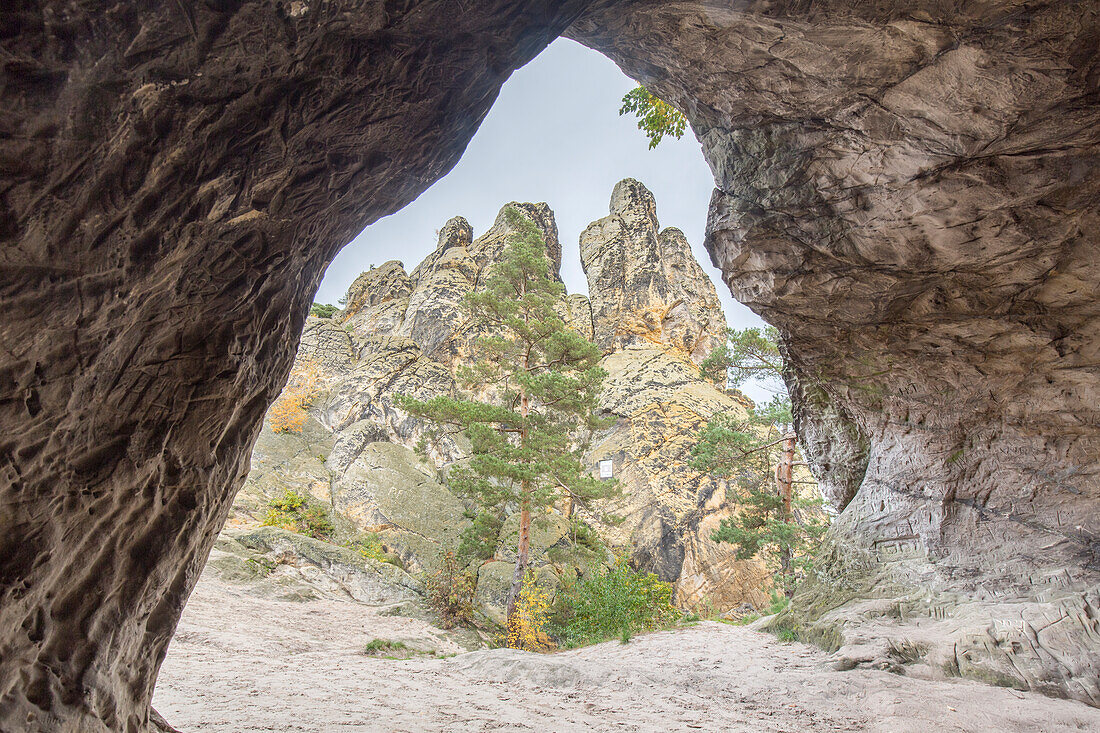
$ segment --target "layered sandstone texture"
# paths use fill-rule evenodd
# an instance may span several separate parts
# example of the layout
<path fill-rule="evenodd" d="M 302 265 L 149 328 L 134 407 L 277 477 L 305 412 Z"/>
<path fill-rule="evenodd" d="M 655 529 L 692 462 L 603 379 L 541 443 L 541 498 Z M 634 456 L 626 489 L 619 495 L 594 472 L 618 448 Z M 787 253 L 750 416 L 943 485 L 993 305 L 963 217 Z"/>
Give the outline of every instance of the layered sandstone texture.
<path fill-rule="evenodd" d="M 733 292 L 781 329 L 790 348 L 802 429 L 844 510 L 838 523 L 839 556 L 857 554 L 928 598 L 992 599 L 984 641 L 960 644 L 978 666 L 1020 684 L 1097 703 L 1098 363 L 1099 16 L 1097 2 L 818 0 L 681 1 L 629 0 L 426 0 L 404 3 L 345 0 L 74 3 L 20 0 L 0 12 L 0 264 L 0 334 L 0 728 L 142 731 L 159 660 L 244 474 L 263 415 L 287 376 L 315 285 L 337 249 L 370 222 L 403 206 L 453 166 L 508 75 L 563 31 L 604 53 L 687 113 L 715 174 L 709 245 Z"/>
<path fill-rule="evenodd" d="M 324 503 L 337 519 L 376 536 L 412 573 L 435 571 L 441 553 L 456 550 L 471 507 L 447 488 L 446 472 L 467 456 L 462 435 L 438 437 L 431 424 L 407 414 L 395 405 L 396 393 L 424 399 L 456 392 L 455 369 L 475 362 L 478 335 L 463 305 L 465 296 L 478 289 L 513 232 L 506 213 L 510 208 L 534 223 L 543 235 L 555 273 L 561 265 L 561 249 L 552 212 L 546 204 L 507 204 L 490 230 L 475 239 L 467 221 L 457 216 L 441 228 L 436 249 L 408 275 L 400 262 L 388 262 L 359 276 L 348 291 L 345 309 L 331 318 L 309 318 L 294 371 L 316 369 L 324 386 L 300 432 L 280 431 L 268 420 L 253 451 L 251 472 L 229 518 L 230 536 L 264 518 L 268 503 L 290 489 Z M 600 460 L 610 460 L 621 490 L 617 498 L 572 508 L 614 551 L 626 553 L 638 567 L 674 584 L 678 604 L 724 611 L 744 603 L 764 605 L 767 574 L 761 562 L 737 561 L 734 547 L 713 542 L 709 536 L 737 507 L 725 483 L 691 469 L 688 463 L 697 432 L 718 411 L 745 414 L 751 404 L 737 392 L 726 392 L 700 378 L 698 362 L 725 337 L 725 322 L 713 283 L 692 256 L 688 242 L 677 229 L 660 229 L 654 197 L 640 182 L 628 178 L 614 188 L 608 217 L 592 224 L 581 238 L 581 255 L 593 300 L 577 293 L 566 296 L 562 309 L 573 329 L 602 340 L 606 355 L 600 364 L 609 374 L 599 407 L 617 420 L 595 437 L 586 460 L 594 473 Z M 575 575 L 608 559 L 600 548 L 577 541 L 567 518 L 556 510 L 535 521 L 533 564 L 549 589 L 565 574 Z M 477 607 L 490 618 L 501 622 L 515 559 L 516 517 L 505 523 L 494 558 L 478 569 Z"/>
<path fill-rule="evenodd" d="M 0 344 L 0 730 L 139 731 L 146 729 L 155 676 L 173 630 L 244 476 L 264 414 L 285 381 L 313 294 L 329 261 L 363 226 L 406 205 L 455 164 L 510 72 L 531 59 L 587 5 L 579 0 L 491 0 L 475 4 L 443 0 L 399 3 L 351 0 L 70 3 L 57 0 L 17 0 L 0 11 Z"/>
<path fill-rule="evenodd" d="M 797 603 L 803 614 L 790 622 L 841 650 L 842 664 L 883 664 L 909 658 L 914 672 L 962 674 L 1100 704 L 1100 155 L 1100 7 L 1095 3 L 962 2 L 950 5 L 920 2 L 600 2 L 568 35 L 606 53 L 630 74 L 687 113 L 715 177 L 706 244 L 734 295 L 782 331 L 800 432 L 825 488 L 842 512 L 833 527 L 831 561 Z"/>

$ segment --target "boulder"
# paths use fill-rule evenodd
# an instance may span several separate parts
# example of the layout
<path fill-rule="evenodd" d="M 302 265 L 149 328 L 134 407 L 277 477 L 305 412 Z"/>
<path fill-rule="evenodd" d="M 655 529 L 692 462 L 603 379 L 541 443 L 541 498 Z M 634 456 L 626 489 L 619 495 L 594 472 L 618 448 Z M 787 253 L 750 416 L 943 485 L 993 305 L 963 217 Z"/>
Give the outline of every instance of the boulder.
<path fill-rule="evenodd" d="M 400 261 L 391 260 L 360 275 L 347 290 L 345 309 L 336 318 L 346 329 L 361 335 L 390 334 L 402 324 L 412 290 L 412 283 Z"/>
<path fill-rule="evenodd" d="M 234 538 L 237 545 L 258 554 L 245 557 L 245 566 L 255 571 L 256 577 L 250 580 L 261 584 L 257 594 L 300 600 L 332 596 L 348 598 L 370 606 L 390 606 L 420 599 L 424 591 L 423 585 L 411 575 L 392 564 L 364 557 L 353 550 L 337 546 L 304 535 L 273 527 L 262 527 L 251 532 L 239 534 Z M 233 568 L 228 560 L 222 559 L 219 564 L 222 577 L 228 579 L 239 578 L 242 570 Z M 239 556 L 243 554 L 230 543 L 220 540 L 222 553 Z"/>
<path fill-rule="evenodd" d="M 353 521 L 360 530 L 378 533 L 386 545 L 397 554 L 411 572 L 434 572 L 442 553 L 457 550 L 461 534 L 471 523 L 465 516 L 465 505 L 440 482 L 435 466 L 406 447 L 389 443 L 370 443 L 362 448 L 336 475 L 332 484 L 331 502 L 334 510 Z M 339 449 L 342 437 L 336 442 Z"/>
<path fill-rule="evenodd" d="M 475 596 L 475 607 L 494 623 L 502 625 L 506 622 L 507 602 L 514 574 L 515 563 L 493 560 L 480 565 L 477 572 L 477 580 Z M 531 568 L 536 576 L 537 585 L 548 592 L 552 598 L 560 582 L 556 573 L 549 566 L 544 565 Z"/>
<path fill-rule="evenodd" d="M 263 521 L 270 500 L 283 495 L 289 490 L 305 495 L 327 496 L 332 476 L 326 464 L 335 442 L 333 434 L 312 416 L 309 415 L 300 433 L 272 431 L 270 419 L 265 419 L 264 426 L 253 450 L 247 479 L 234 499 L 232 510 L 226 523 L 230 529 Z"/>

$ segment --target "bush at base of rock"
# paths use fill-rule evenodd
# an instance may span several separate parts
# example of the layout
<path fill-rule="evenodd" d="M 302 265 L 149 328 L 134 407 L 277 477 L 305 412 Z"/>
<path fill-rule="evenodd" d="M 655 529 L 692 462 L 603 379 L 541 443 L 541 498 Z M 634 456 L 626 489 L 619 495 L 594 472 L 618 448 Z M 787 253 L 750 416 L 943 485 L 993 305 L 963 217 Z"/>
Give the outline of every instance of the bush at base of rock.
<path fill-rule="evenodd" d="M 375 533 L 361 533 L 345 539 L 339 544 L 355 551 L 365 559 L 371 559 L 391 564 L 401 568 L 406 569 L 398 556 L 387 550 L 382 541 Z"/>
<path fill-rule="evenodd" d="M 426 584 L 428 604 L 440 615 L 443 628 L 450 629 L 457 625 L 469 625 L 473 619 L 473 603 L 475 587 L 475 578 L 463 567 L 454 552 L 449 551 L 443 554 L 437 571 L 428 577 Z"/>
<path fill-rule="evenodd" d="M 650 573 L 641 573 L 630 567 L 625 557 L 620 557 L 611 567 L 596 571 L 589 577 L 563 583 L 557 594 L 550 632 L 558 638 L 563 646 L 568 648 L 587 645 L 664 627 L 678 620 L 682 614 L 672 604 L 672 586 Z"/>
<path fill-rule="evenodd" d="M 536 574 L 529 570 L 524 575 L 522 586 L 516 600 L 515 611 L 508 624 L 506 644 L 509 648 L 535 652 L 551 651 L 554 645 L 547 631 L 551 607 L 549 594 L 537 584 Z"/>
<path fill-rule="evenodd" d="M 282 496 L 271 499 L 268 503 L 268 509 L 262 524 L 266 526 L 278 527 L 312 537 L 316 539 L 327 540 L 336 529 L 324 507 L 312 502 L 304 495 L 292 490 L 287 490 Z"/>

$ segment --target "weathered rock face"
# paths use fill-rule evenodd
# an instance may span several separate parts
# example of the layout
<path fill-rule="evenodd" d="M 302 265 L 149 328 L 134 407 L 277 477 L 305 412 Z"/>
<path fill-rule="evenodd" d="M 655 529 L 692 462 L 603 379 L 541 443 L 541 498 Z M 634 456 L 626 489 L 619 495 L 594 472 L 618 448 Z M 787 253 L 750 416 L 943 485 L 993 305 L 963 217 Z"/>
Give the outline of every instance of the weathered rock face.
<path fill-rule="evenodd" d="M 710 535 L 737 507 L 725 484 L 696 471 L 688 465 L 697 434 L 711 416 L 720 412 L 745 414 L 750 403 L 738 392 L 726 393 L 700 378 L 697 365 L 725 339 L 726 323 L 714 286 L 692 255 L 688 241 L 678 229 L 659 230 L 655 198 L 640 182 L 628 178 L 617 185 L 611 196 L 609 216 L 590 225 L 581 235 L 581 260 L 588 278 L 594 339 L 610 354 L 600 363 L 609 375 L 599 406 L 620 420 L 596 442 L 589 457 L 594 468 L 600 459 L 610 459 L 623 489 L 622 496 L 582 513 L 614 547 L 628 548 L 634 563 L 675 585 L 675 602 L 684 607 L 710 607 L 721 612 L 746 602 L 759 607 L 765 602 L 766 571 L 761 563 L 735 560 L 736 548 L 711 541 Z"/>
<path fill-rule="evenodd" d="M 349 315 L 343 320 L 361 334 L 392 333 L 403 320 L 412 291 L 413 284 L 400 261 L 391 260 L 360 275 L 349 289 L 345 312 Z M 449 222 L 449 226 L 458 222 Z"/>
<path fill-rule="evenodd" d="M 910 628 L 948 617 L 924 642 L 927 661 L 961 654 L 953 670 L 1100 703 L 1100 645 L 1097 634 L 1100 528 L 1100 378 L 1095 367 L 1100 353 L 1099 158 L 1100 15 L 1095 4 L 960 3 L 949 11 L 930 3 L 826 2 L 733 3 L 670 2 L 604 3 L 571 28 L 569 35 L 608 54 L 626 70 L 687 112 L 716 178 L 706 243 L 735 295 L 781 329 L 792 364 L 790 376 L 802 434 L 841 513 L 834 530 L 836 571 L 802 602 L 817 610 L 856 596 L 915 593 L 938 598 Z M 865 634 L 866 608 L 830 627 L 864 643 L 882 630 Z M 845 584 L 840 578 L 858 565 L 874 582 Z"/>
<path fill-rule="evenodd" d="M 424 591 L 423 585 L 408 573 L 392 564 L 362 557 L 354 551 L 279 528 L 263 527 L 234 537 L 220 537 L 211 556 L 218 576 L 236 582 L 253 581 L 249 589 L 253 594 L 285 600 L 309 600 L 317 598 L 349 598 L 363 604 L 374 606 L 388 606 L 403 602 L 415 602 Z"/>
<path fill-rule="evenodd" d="M 426 459 L 413 452 L 431 432 L 431 426 L 397 408 L 394 397 L 399 394 L 425 399 L 455 390 L 454 368 L 468 355 L 471 340 L 478 335 L 469 325 L 462 306 L 463 298 L 478 286 L 512 234 L 504 210 L 515 209 L 539 226 L 556 267 L 561 257 L 552 211 L 544 204 L 511 204 L 506 205 L 491 230 L 474 240 L 469 223 L 457 216 L 441 228 L 437 249 L 408 275 L 400 262 L 390 261 L 359 276 L 349 289 L 346 308 L 334 318 L 308 318 L 299 349 L 298 369 L 308 363 L 315 368 L 325 389 L 314 401 L 302 433 L 275 433 L 267 423 L 253 452 L 250 475 L 234 503 L 230 526 L 263 518 L 265 502 L 289 489 L 316 497 L 363 531 L 376 533 L 412 572 L 433 571 L 442 551 L 456 550 L 462 530 L 469 524 L 463 503 L 442 484 L 438 469 L 466 456 L 462 436 L 431 438 Z"/>
<path fill-rule="evenodd" d="M 594 445 L 590 455 L 591 463 L 610 458 L 615 476 L 622 484 L 623 496 L 597 504 L 592 511 L 580 513 L 595 525 L 612 546 L 629 549 L 635 564 L 675 584 L 675 600 L 680 607 L 726 611 L 745 602 L 762 608 L 768 597 L 763 591 L 769 574 L 761 561 L 737 561 L 735 546 L 713 542 L 709 535 L 738 507 L 729 486 L 689 467 L 691 451 L 704 424 L 718 412 L 746 415 L 749 403 L 740 393 L 727 393 L 700 378 L 698 368 L 680 352 L 650 347 L 630 347 L 609 355 L 600 364 L 609 374 L 600 407 L 620 418 Z"/>
<path fill-rule="evenodd" d="M 361 446 L 351 461 L 349 455 L 335 452 L 329 461 L 337 472 L 329 498 L 335 511 L 353 520 L 358 526 L 378 533 L 387 546 L 395 548 L 407 568 L 414 572 L 433 571 L 440 552 L 457 547 L 461 533 L 470 522 L 464 517 L 465 507 L 440 481 L 433 466 L 420 458 L 407 447 L 388 443 L 376 442 Z M 336 444 L 339 451 L 344 437 Z"/>
<path fill-rule="evenodd" d="M 431 0 L 401 6 L 367 1 L 75 4 L 25 0 L 1 14 L 0 259 L 3 264 L 0 391 L 0 727 L 57 730 L 141 730 L 163 650 L 239 484 L 263 414 L 285 378 L 313 291 L 332 254 L 366 224 L 408 202 L 453 165 L 506 77 L 588 8 L 592 14 L 570 31 L 687 111 L 716 174 L 710 245 L 734 292 L 785 331 L 798 377 L 819 386 L 870 445 L 867 471 L 840 524 L 847 542 L 880 550 L 909 547 L 940 588 L 1041 598 L 1051 588 L 1068 598 L 1017 621 L 1007 646 L 1046 655 L 1045 629 L 1075 629 L 1049 653 L 1055 673 L 1046 689 L 1094 701 L 1078 682 L 1096 674 L 1095 607 L 1085 592 L 1097 582 L 1097 275 L 1098 19 L 1095 2 L 1023 4 L 1008 0 L 880 3 L 875 0 L 706 2 L 485 0 L 476 4 Z"/>
<path fill-rule="evenodd" d="M 582 265 L 588 278 L 595 342 L 607 352 L 635 345 L 657 346 L 681 352 L 698 363 L 725 340 L 725 320 L 713 285 L 695 260 L 684 234 L 674 227 L 660 231 L 653 195 L 638 181 L 627 179 L 617 184 L 612 195 L 609 216 L 590 225 L 581 235 L 580 244 Z"/>
<path fill-rule="evenodd" d="M 140 0 L 106 6 L 27 0 L 1 12 L 0 259 L 3 268 L 0 376 L 0 623 L 0 729 L 137 731 L 145 728 L 156 670 L 184 604 L 247 469 L 248 455 L 264 414 L 287 374 L 312 296 L 328 262 L 364 225 L 405 205 L 453 166 L 511 71 L 529 60 L 574 19 L 584 2 L 493 0 L 473 7 L 449 0 L 397 4 L 367 1 L 154 3 Z"/>

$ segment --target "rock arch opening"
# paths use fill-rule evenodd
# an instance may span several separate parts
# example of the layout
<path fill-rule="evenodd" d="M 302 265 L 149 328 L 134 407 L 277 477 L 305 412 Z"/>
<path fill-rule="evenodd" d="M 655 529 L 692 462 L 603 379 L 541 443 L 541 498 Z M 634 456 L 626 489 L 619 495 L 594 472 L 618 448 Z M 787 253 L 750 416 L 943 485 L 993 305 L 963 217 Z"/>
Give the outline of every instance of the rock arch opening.
<path fill-rule="evenodd" d="M 403 206 L 453 165 L 508 75 L 562 32 L 602 52 L 688 112 L 715 176 L 707 243 L 735 294 L 780 328 L 790 343 L 802 434 L 843 511 L 832 563 L 840 582 L 808 589 L 799 623 L 810 633 L 888 639 L 897 614 L 867 615 L 861 599 L 888 596 L 902 618 L 930 619 L 928 664 L 1097 704 L 1098 515 L 1097 239 L 1098 16 L 1092 4 L 965 3 L 946 13 L 932 4 L 625 2 L 572 2 L 387 4 L 215 2 L 193 5 L 130 3 L 104 10 L 28 1 L 0 18 L 4 51 L 0 235 L 5 241 L 0 411 L 0 726 L 17 730 L 143 730 L 157 667 L 246 466 L 262 417 L 290 369 L 293 347 L 325 264 L 366 223 Z"/>

